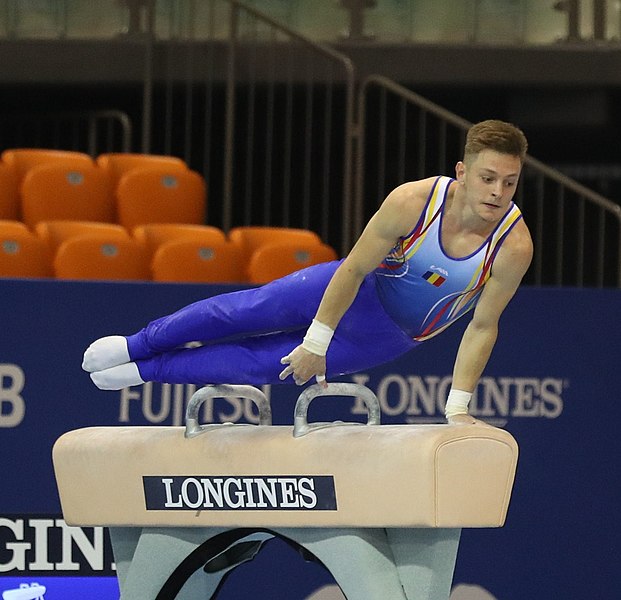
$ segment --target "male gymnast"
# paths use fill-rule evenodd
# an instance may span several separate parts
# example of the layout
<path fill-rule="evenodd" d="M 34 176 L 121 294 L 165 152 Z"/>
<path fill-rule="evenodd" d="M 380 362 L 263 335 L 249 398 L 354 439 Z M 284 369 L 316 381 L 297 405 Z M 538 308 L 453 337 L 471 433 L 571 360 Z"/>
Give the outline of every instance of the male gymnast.
<path fill-rule="evenodd" d="M 503 121 L 487 120 L 472 126 L 468 132 L 462 160 L 456 164 L 455 177 L 437 176 L 402 184 L 388 195 L 345 259 L 313 266 L 257 288 L 229 293 L 202 300 L 152 322 L 139 332 L 128 336 L 113 335 L 96 340 L 84 353 L 83 366 L 97 387 L 112 390 L 151 381 L 204 385 L 226 383 L 261 385 L 287 381 L 290 376 L 300 386 L 314 377 L 325 386 L 326 379 L 367 369 L 391 361 L 447 328 L 457 319 L 472 310 L 472 316 L 459 345 L 445 413 L 449 423 L 476 423 L 468 413 L 469 401 L 497 340 L 499 317 L 515 293 L 531 261 L 533 250 L 530 233 L 513 199 L 527 150 L 527 141 L 521 129 Z M 189 348 L 183 346 L 198 341 L 203 345 Z"/>

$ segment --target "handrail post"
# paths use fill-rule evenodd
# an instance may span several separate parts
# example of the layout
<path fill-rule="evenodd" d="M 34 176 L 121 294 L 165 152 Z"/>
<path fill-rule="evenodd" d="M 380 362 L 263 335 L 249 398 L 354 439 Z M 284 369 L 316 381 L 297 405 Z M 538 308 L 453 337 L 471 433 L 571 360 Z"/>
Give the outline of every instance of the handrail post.
<path fill-rule="evenodd" d="M 228 233 L 232 224 L 233 190 L 233 162 L 235 119 L 235 68 L 239 15 L 239 9 L 235 2 L 230 2 L 229 41 L 227 63 L 226 101 L 225 126 L 225 147 L 223 183 L 223 230 Z"/>
<path fill-rule="evenodd" d="M 155 18 L 155 9 L 154 2 L 150 2 L 146 4 L 147 30 L 145 33 L 145 74 L 143 86 L 143 93 L 142 140 L 141 149 L 143 153 L 151 153 L 151 131 L 152 117 L 154 54 Z"/>
<path fill-rule="evenodd" d="M 354 237 L 359 237 L 362 232 L 364 225 L 363 219 L 364 217 L 364 166 L 366 145 L 365 144 L 366 120 L 366 95 L 367 79 L 360 86 L 358 91 L 357 116 L 355 134 L 356 143 L 355 168 L 354 179 L 355 183 L 354 200 Z"/>
<path fill-rule="evenodd" d="M 355 104 L 354 95 L 355 77 L 353 69 L 348 70 L 346 84 L 346 100 L 345 129 L 344 133 L 345 139 L 345 152 L 343 170 L 343 223 L 341 255 L 346 255 L 353 245 L 354 241 L 353 237 L 357 237 L 357 232 L 352 237 L 352 218 L 354 199 L 352 182 L 353 178 L 354 158 L 354 145 L 356 145 L 356 154 L 358 150 L 356 142 L 357 137 L 356 132 L 354 109 Z"/>

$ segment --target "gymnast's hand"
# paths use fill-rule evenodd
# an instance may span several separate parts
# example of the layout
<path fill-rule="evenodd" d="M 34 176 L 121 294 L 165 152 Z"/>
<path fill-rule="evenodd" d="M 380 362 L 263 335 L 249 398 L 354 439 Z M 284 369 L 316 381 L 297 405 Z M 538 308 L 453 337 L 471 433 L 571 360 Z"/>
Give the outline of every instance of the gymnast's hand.
<path fill-rule="evenodd" d="M 326 362 L 325 357 L 312 353 L 299 345 L 289 354 L 281 359 L 280 363 L 288 365 L 279 375 L 280 380 L 284 380 L 291 374 L 294 380 L 297 385 L 303 385 L 314 376 L 319 384 L 327 388 L 327 383 L 325 378 L 326 368 Z"/>

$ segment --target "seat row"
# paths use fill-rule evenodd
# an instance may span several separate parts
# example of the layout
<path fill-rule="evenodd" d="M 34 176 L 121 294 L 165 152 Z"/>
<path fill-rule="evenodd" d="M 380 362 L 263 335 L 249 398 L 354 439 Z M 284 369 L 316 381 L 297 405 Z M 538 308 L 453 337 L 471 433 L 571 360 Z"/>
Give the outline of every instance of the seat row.
<path fill-rule="evenodd" d="M 171 156 L 123 153 L 100 154 L 94 159 L 87 154 L 71 151 L 21 148 L 4 150 L 0 156 L 0 219 L 19 220 L 32 229 L 39 221 L 62 220 L 82 220 L 117 223 L 129 229 L 148 222 L 201 224 L 206 222 L 207 210 L 207 185 L 202 175 L 190 169 L 182 159 Z"/>
<path fill-rule="evenodd" d="M 233 228 L 227 235 L 219 228 L 206 225 L 167 223 L 140 225 L 130 230 L 118 224 L 83 221 L 41 221 L 31 230 L 21 221 L 3 220 L 0 224 L 0 277 L 23 277 L 92 280 L 134 280 L 168 282 L 237 283 L 262 284 L 310 265 L 337 259 L 336 251 L 311 230 L 255 226 Z"/>

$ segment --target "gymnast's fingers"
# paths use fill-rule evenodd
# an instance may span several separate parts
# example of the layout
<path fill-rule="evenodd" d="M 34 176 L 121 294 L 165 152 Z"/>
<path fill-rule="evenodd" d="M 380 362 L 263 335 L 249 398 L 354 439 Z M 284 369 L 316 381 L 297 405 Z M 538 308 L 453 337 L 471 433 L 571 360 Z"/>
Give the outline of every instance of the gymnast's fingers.
<path fill-rule="evenodd" d="M 286 379 L 288 376 L 292 374 L 294 370 L 292 366 L 287 366 L 279 375 L 279 379 L 282 380 Z"/>

